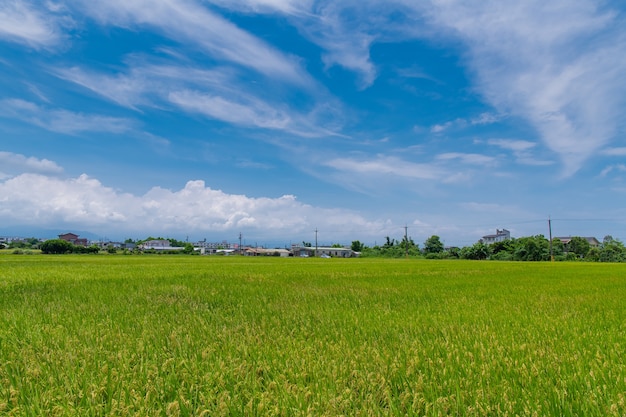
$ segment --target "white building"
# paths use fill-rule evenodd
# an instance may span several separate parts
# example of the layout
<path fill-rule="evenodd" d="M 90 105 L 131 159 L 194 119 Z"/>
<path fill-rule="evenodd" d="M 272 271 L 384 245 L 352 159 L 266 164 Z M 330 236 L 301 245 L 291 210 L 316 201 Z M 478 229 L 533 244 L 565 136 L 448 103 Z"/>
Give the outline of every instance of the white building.
<path fill-rule="evenodd" d="M 485 244 L 491 244 L 502 241 L 508 240 L 512 237 L 510 237 L 510 233 L 511 232 L 506 229 L 497 229 L 495 234 L 487 235 L 482 237 L 481 242 Z"/>

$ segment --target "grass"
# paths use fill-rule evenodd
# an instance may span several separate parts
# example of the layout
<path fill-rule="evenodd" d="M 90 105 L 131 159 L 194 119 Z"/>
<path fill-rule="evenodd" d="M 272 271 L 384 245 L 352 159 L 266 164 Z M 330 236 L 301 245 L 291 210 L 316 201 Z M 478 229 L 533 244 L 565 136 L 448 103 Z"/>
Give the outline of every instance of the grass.
<path fill-rule="evenodd" d="M 626 415 L 626 264 L 530 263 L 359 259 L 305 259 L 157 256 L 35 256 L 0 256 L 0 415 L 100 416 L 105 415 L 237 415 L 464 416 L 504 415 L 619 416 Z"/>

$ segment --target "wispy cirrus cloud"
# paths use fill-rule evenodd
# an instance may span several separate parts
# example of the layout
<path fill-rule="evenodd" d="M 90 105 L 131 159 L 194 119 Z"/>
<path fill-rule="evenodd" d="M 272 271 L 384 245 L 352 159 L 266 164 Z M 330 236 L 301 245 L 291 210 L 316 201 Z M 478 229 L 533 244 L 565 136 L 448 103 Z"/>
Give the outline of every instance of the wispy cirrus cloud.
<path fill-rule="evenodd" d="M 63 37 L 60 27 L 59 19 L 45 4 L 42 9 L 41 4 L 36 6 L 29 1 L 21 0 L 7 0 L 0 3 L 0 37 L 12 41 L 24 44 L 36 49 L 43 48 L 49 48 L 57 45 Z"/>
<path fill-rule="evenodd" d="M 432 133 L 441 133 L 448 130 L 453 128 L 458 129 L 464 128 L 469 126 L 484 125 L 492 124 L 501 121 L 504 116 L 497 114 L 489 112 L 483 112 L 477 116 L 467 119 L 463 118 L 459 118 L 442 123 L 431 126 L 430 131 Z"/>
<path fill-rule="evenodd" d="M 63 79 L 77 84 L 92 91 L 97 94 L 122 106 L 141 111 L 140 107 L 161 107 L 171 92 L 188 88 L 204 89 L 210 91 L 219 91 L 223 94 L 235 94 L 234 88 L 237 84 L 236 71 L 231 68 L 222 67 L 211 69 L 196 68 L 185 65 L 175 64 L 170 61 L 155 63 L 148 62 L 144 59 L 139 57 L 130 57 L 127 61 L 127 69 L 113 74 L 91 69 L 74 66 L 69 68 L 58 68 L 51 70 L 54 74 Z"/>
<path fill-rule="evenodd" d="M 512 152 L 515 158 L 517 163 L 534 166 L 546 166 L 554 164 L 553 161 L 541 159 L 537 157 L 533 154 L 533 149 L 535 149 L 537 144 L 534 142 L 523 140 L 507 139 L 503 139 L 491 139 L 487 140 L 487 144 L 493 146 Z"/>
<path fill-rule="evenodd" d="M 434 3 L 427 10 L 431 24 L 450 30 L 449 35 L 460 39 L 468 46 L 467 57 L 476 81 L 476 89 L 499 110 L 528 120 L 539 132 L 546 145 L 561 157 L 563 164 L 563 175 L 568 176 L 576 172 L 588 157 L 596 152 L 613 139 L 620 121 L 626 88 L 626 81 L 621 75 L 626 69 L 626 29 L 619 15 L 591 1 L 581 1 L 574 4 L 566 1 L 544 2 L 538 0 L 527 2 L 477 1 L 469 2 L 451 1 Z"/>
<path fill-rule="evenodd" d="M 523 152 L 528 151 L 535 147 L 536 143 L 524 140 L 504 139 L 490 139 L 486 142 L 490 145 L 494 145 L 503 149 L 510 150 L 516 152 Z"/>
<path fill-rule="evenodd" d="M 379 155 L 373 158 L 333 158 L 323 163 L 323 165 L 337 170 L 354 174 L 377 176 L 390 176 L 426 180 L 431 180 L 440 178 L 445 172 L 442 168 L 432 164 L 410 162 L 397 157 L 389 156 Z"/>
<path fill-rule="evenodd" d="M 615 172 L 622 173 L 626 173 L 626 165 L 624 164 L 618 164 L 616 165 L 612 165 L 605 168 L 601 171 L 600 175 L 601 177 L 605 177 L 610 173 Z"/>
<path fill-rule="evenodd" d="M 608 148 L 604 149 L 601 153 L 604 155 L 611 156 L 626 156 L 626 147 L 616 147 L 612 148 Z"/>
<path fill-rule="evenodd" d="M 290 123 L 290 119 L 288 115 L 258 100 L 251 98 L 245 103 L 238 103 L 217 95 L 201 93 L 194 91 L 185 90 L 170 93 L 169 100 L 173 103 L 188 111 L 197 112 L 222 121 L 240 125 L 285 130 Z"/>
<path fill-rule="evenodd" d="M 312 80 L 301 66 L 297 58 L 284 53 L 220 16 L 198 2 L 189 0 L 174 1 L 162 0 L 112 0 L 104 2 L 96 2 L 81 0 L 79 4 L 82 11 L 103 24 L 135 29 L 147 26 L 179 42 L 193 45 L 209 55 L 255 71 L 269 77 L 310 89 L 313 85 Z"/>
<path fill-rule="evenodd" d="M 29 123 L 50 131 L 68 134 L 76 134 L 84 132 L 100 132 L 121 133 L 131 131 L 135 122 L 129 119 L 105 116 L 94 114 L 87 114 L 74 112 L 63 109 L 44 107 L 31 102 L 20 99 L 5 99 L 0 101 L 0 109 L 2 113 L 1 117 L 9 117 Z"/>
<path fill-rule="evenodd" d="M 290 15 L 295 15 L 308 14 L 311 7 L 314 2 L 313 0 L 207 0 L 211 3 L 227 9 L 233 9 L 246 12 L 261 13 L 278 13 Z"/>
<path fill-rule="evenodd" d="M 203 115 L 209 118 L 240 126 L 279 130 L 305 137 L 312 137 L 338 134 L 331 126 L 337 126 L 338 117 L 341 113 L 341 107 L 337 101 L 322 91 L 312 94 L 309 101 L 311 109 L 293 109 L 267 95 L 265 89 L 259 89 L 238 78 L 238 72 L 229 67 L 206 69 L 177 65 L 169 61 L 153 64 L 136 57 L 129 60 L 127 72 L 111 74 L 76 67 L 54 70 L 55 74 L 61 78 L 80 85 L 119 105 L 139 111 L 148 107 L 173 110 L 174 109 Z"/>
<path fill-rule="evenodd" d="M 232 10 L 259 13 L 277 13 L 285 15 L 294 26 L 309 40 L 323 49 L 322 58 L 327 70 L 335 66 L 343 68 L 358 75 L 357 86 L 362 89 L 372 86 L 377 76 L 377 69 L 370 56 L 370 46 L 394 27 L 387 18 L 388 14 L 385 10 L 385 5 L 374 2 L 367 3 L 351 1 L 338 2 L 309 0 L 300 2 L 275 0 L 239 0 L 235 1 L 209 0 L 213 3 Z M 381 13 L 370 13 L 373 9 L 380 9 Z"/>
<path fill-rule="evenodd" d="M 498 161 L 493 157 L 481 154 L 471 153 L 448 152 L 437 155 L 435 159 L 442 161 L 451 161 L 453 160 L 460 161 L 466 164 L 475 165 L 493 165 Z"/>
<path fill-rule="evenodd" d="M 544 144 L 562 160 L 562 176 L 572 176 L 588 159 L 614 140 L 620 126 L 626 94 L 626 26 L 623 15 L 611 8 L 611 4 L 585 0 L 574 3 L 564 0 L 548 2 L 537 0 L 518 2 L 513 0 L 414 2 L 404 0 L 356 2 L 350 1 L 340 2 L 316 1 L 297 8 L 292 2 L 252 0 L 234 2 L 231 8 L 280 13 L 290 16 L 290 21 L 308 38 L 322 48 L 327 66 L 338 65 L 359 75 L 361 88 L 370 87 L 379 73 L 370 54 L 371 46 L 378 42 L 424 39 L 455 44 L 463 55 L 474 90 L 501 113 L 527 121 L 539 134 Z M 486 117 L 473 120 L 459 119 L 433 125 L 430 132 L 439 133 L 451 128 L 467 126 L 476 123 L 494 123 L 497 119 Z"/>

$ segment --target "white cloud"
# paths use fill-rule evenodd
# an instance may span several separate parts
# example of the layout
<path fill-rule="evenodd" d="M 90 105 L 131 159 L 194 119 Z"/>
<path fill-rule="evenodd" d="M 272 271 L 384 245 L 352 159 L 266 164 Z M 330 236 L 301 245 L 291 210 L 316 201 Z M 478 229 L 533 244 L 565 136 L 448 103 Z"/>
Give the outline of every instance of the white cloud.
<path fill-rule="evenodd" d="M 484 125 L 496 123 L 500 121 L 503 117 L 504 116 L 488 112 L 483 112 L 485 113 L 482 113 L 478 116 L 470 120 L 470 124 L 475 125 Z"/>
<path fill-rule="evenodd" d="M 485 112 L 477 116 L 468 120 L 460 118 L 431 126 L 430 131 L 432 133 L 440 133 L 455 127 L 457 129 L 462 128 L 469 126 L 493 124 L 501 120 L 502 116 L 491 113 Z"/>
<path fill-rule="evenodd" d="M 616 165 L 612 165 L 605 168 L 601 171 L 600 176 L 602 177 L 606 177 L 609 173 L 614 172 L 626 172 L 626 165 L 624 164 L 620 164 Z"/>
<path fill-rule="evenodd" d="M 316 1 L 300 6 L 288 1 L 239 0 L 229 8 L 251 11 L 283 13 L 310 40 L 324 49 L 323 58 L 328 66 L 338 65 L 360 75 L 362 88 L 371 85 L 377 76 L 376 66 L 370 55 L 370 48 L 376 42 L 399 41 L 410 39 L 433 39 L 437 42 L 461 41 L 465 49 L 464 55 L 475 90 L 497 109 L 497 114 L 486 113 L 476 118 L 437 124 L 431 127 L 431 132 L 438 133 L 457 125 L 495 123 L 504 115 L 518 117 L 528 121 L 539 133 L 546 146 L 561 158 L 564 177 L 574 174 L 589 157 L 612 141 L 617 133 L 626 96 L 626 31 L 622 16 L 605 4 L 590 0 L 575 1 L 560 0 L 548 2 L 537 0 L 522 2 L 511 0 L 491 0 L 418 2 L 405 0 L 356 2 L 348 0 L 341 2 Z M 533 160 L 520 158 L 520 162 Z"/>
<path fill-rule="evenodd" d="M 59 174 L 63 172 L 63 168 L 59 166 L 54 162 L 47 159 L 40 159 L 33 157 L 27 157 L 21 154 L 17 154 L 9 152 L 4 152 L 0 151 L 0 179 L 11 177 L 17 174 L 28 173 L 53 174 Z"/>
<path fill-rule="evenodd" d="M 237 103 L 220 96 L 206 94 L 190 91 L 181 91 L 177 92 L 172 92 L 169 96 L 169 100 L 186 110 L 200 113 L 216 119 L 240 125 L 276 129 L 286 129 L 290 123 L 290 119 L 287 115 L 260 101 L 252 99 L 245 103 Z"/>
<path fill-rule="evenodd" d="M 386 10 L 386 6 L 375 2 L 366 3 L 351 1 L 336 2 L 330 1 L 246 0 L 225 1 L 221 0 L 208 0 L 213 3 L 237 11 L 261 13 L 279 13 L 285 15 L 294 26 L 308 39 L 323 49 L 322 58 L 327 70 L 334 66 L 339 66 L 360 76 L 357 83 L 360 88 L 367 88 L 373 84 L 377 75 L 377 70 L 370 57 L 370 47 L 382 34 L 377 32 L 384 31 L 394 26 L 382 23 L 379 19 L 385 19 L 386 13 L 376 13 L 372 9 Z"/>
<path fill-rule="evenodd" d="M 19 0 L 6 0 L 0 3 L 0 38 L 4 38 L 10 40 L 26 44 L 34 48 L 48 48 L 54 46 L 60 41 L 61 37 L 56 18 L 48 14 L 40 7 L 35 7 L 29 1 Z"/>
<path fill-rule="evenodd" d="M 236 71 L 231 68 L 223 67 L 212 69 L 199 69 L 189 64 L 183 65 L 168 62 L 156 64 L 146 62 L 137 56 L 127 60 L 128 70 L 114 75 L 76 67 L 54 70 L 55 74 L 61 78 L 82 86 L 122 106 L 137 110 L 143 106 L 152 107 L 163 107 L 164 103 L 171 92 L 184 89 L 191 85 L 195 89 L 202 89 L 210 91 L 216 91 L 223 95 L 237 95 L 242 94 L 237 87 Z"/>
<path fill-rule="evenodd" d="M 9 117 L 24 121 L 48 130 L 61 133 L 72 134 L 97 131 L 102 132 L 121 133 L 126 132 L 132 129 L 133 122 L 129 119 L 90 114 L 77 113 L 62 109 L 52 109 L 40 106 L 34 103 L 19 99 L 6 99 L 0 101 L 0 109 L 2 112 L 2 117 Z"/>
<path fill-rule="evenodd" d="M 468 60 L 475 75 L 478 91 L 492 104 L 502 112 L 523 117 L 536 127 L 548 147 L 561 156 L 564 167 L 563 174 L 567 176 L 577 171 L 587 158 L 613 139 L 620 119 L 626 83 L 622 75 L 626 69 L 626 37 L 623 24 L 616 14 L 600 8 L 593 1 L 581 1 L 574 3 L 567 1 L 546 2 L 538 0 L 529 2 L 497 1 L 445 1 L 434 3 L 429 12 L 435 26 L 451 29 L 450 35 L 461 38 L 468 47 Z"/>
<path fill-rule="evenodd" d="M 166 0 L 110 0 L 103 2 L 94 2 L 90 0 L 82 0 L 82 11 L 104 24 L 132 28 L 151 27 L 182 43 L 195 45 L 210 55 L 254 70 L 269 77 L 308 87 L 312 85 L 311 80 L 296 58 L 285 54 L 258 38 L 243 30 L 195 1 L 187 0 L 174 1 Z"/>
<path fill-rule="evenodd" d="M 601 152 L 603 155 L 612 156 L 626 156 L 626 147 L 617 147 L 613 148 L 609 148 L 605 149 Z"/>
<path fill-rule="evenodd" d="M 440 178 L 445 172 L 441 168 L 431 164 L 423 164 L 408 162 L 399 158 L 382 155 L 372 159 L 336 158 L 324 162 L 324 165 L 338 170 L 354 174 L 376 176 L 393 176 L 416 179 L 426 179 L 430 180 Z"/>
<path fill-rule="evenodd" d="M 497 146 L 503 149 L 510 150 L 516 152 L 522 152 L 527 151 L 535 147 L 536 143 L 528 141 L 523 140 L 505 139 L 490 139 L 486 142 L 490 145 Z"/>
<path fill-rule="evenodd" d="M 480 154 L 468 153 L 448 152 L 436 156 L 436 159 L 445 161 L 452 160 L 458 160 L 462 162 L 467 164 L 480 165 L 492 165 L 496 163 L 496 159 L 492 157 Z"/>
<path fill-rule="evenodd" d="M 280 13 L 290 15 L 306 14 L 313 4 L 313 0 L 206 0 L 221 7 L 248 12 L 263 13 Z"/>
<path fill-rule="evenodd" d="M 539 159 L 533 154 L 532 150 L 536 147 L 536 143 L 530 141 L 509 139 L 487 139 L 487 144 L 498 147 L 505 150 L 512 151 L 517 163 L 525 165 L 536 166 L 546 166 L 553 165 L 554 161 Z"/>
<path fill-rule="evenodd" d="M 381 228 L 381 222 L 367 220 L 357 213 L 339 209 L 325 209 L 301 203 L 293 195 L 286 195 L 276 198 L 253 198 L 242 195 L 233 195 L 207 187 L 203 180 L 189 181 L 181 190 L 171 190 L 155 187 L 143 195 L 135 195 L 119 192 L 84 174 L 76 178 L 64 179 L 37 174 L 22 174 L 0 182 L 0 219 L 10 223 L 51 227 L 61 224 L 102 233 L 126 236 L 131 233 L 184 235 L 192 233 L 197 236 L 209 233 L 243 232 L 249 235 L 258 235 L 267 238 L 297 238 L 303 234 L 310 234 L 316 227 L 329 232 L 339 230 L 335 235 L 339 237 L 343 231 L 355 238 L 355 232 L 362 236 L 375 236 Z"/>
<path fill-rule="evenodd" d="M 242 126 L 280 130 L 306 137 L 337 135 L 330 129 L 336 122 L 340 107 L 332 97 L 327 97 L 323 91 L 315 93 L 312 99 L 311 110 L 306 114 L 286 107 L 282 102 L 272 102 L 265 89 L 256 89 L 237 78 L 237 71 L 227 67 L 206 70 L 172 64 L 150 64 L 136 58 L 129 61 L 130 67 L 127 72 L 112 76 L 77 68 L 63 69 L 55 71 L 59 77 L 83 86 L 122 106 L 141 111 L 141 107 L 155 107 L 169 110 L 173 105 L 186 112 L 202 114 L 207 117 Z"/>

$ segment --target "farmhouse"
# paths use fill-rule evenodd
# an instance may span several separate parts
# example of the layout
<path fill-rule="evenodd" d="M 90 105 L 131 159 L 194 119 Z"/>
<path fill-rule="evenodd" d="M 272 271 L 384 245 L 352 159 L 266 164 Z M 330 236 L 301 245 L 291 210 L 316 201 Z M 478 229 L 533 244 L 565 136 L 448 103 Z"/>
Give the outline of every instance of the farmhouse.
<path fill-rule="evenodd" d="M 139 248 L 144 250 L 167 251 L 172 251 L 185 249 L 181 247 L 172 247 L 170 241 L 165 239 L 155 239 L 146 241 L 139 246 Z"/>
<path fill-rule="evenodd" d="M 510 233 L 511 232 L 506 229 L 496 229 L 496 234 L 487 235 L 482 237 L 481 242 L 485 244 L 490 244 L 502 241 L 508 240 L 512 237 L 510 237 Z"/>
<path fill-rule="evenodd" d="M 208 254 L 225 253 L 231 253 L 239 249 L 239 245 L 237 244 L 230 243 L 225 240 L 221 242 L 207 242 L 205 238 L 205 240 L 197 242 L 193 244 L 195 250 L 199 250 L 202 255 Z"/>
<path fill-rule="evenodd" d="M 291 252 L 286 249 L 277 249 L 255 248 L 248 248 L 243 251 L 245 256 L 272 256 L 287 257 L 292 256 Z"/>
<path fill-rule="evenodd" d="M 584 239 L 588 242 L 591 247 L 599 247 L 600 243 L 600 242 L 597 238 L 593 237 L 582 237 L 582 239 Z M 569 237 L 558 237 L 554 238 L 557 239 L 561 241 L 566 248 L 571 241 L 573 237 L 571 236 Z"/>
<path fill-rule="evenodd" d="M 325 256 L 347 258 L 356 257 L 359 255 L 350 248 L 340 247 L 313 247 L 293 246 L 292 249 L 293 256 L 298 257 L 312 257 L 316 256 L 321 257 Z"/>
<path fill-rule="evenodd" d="M 79 235 L 77 235 L 73 233 L 66 233 L 64 234 L 58 235 L 58 239 L 64 240 L 73 244 L 77 246 L 88 246 L 88 242 L 86 238 L 79 238 Z"/>

